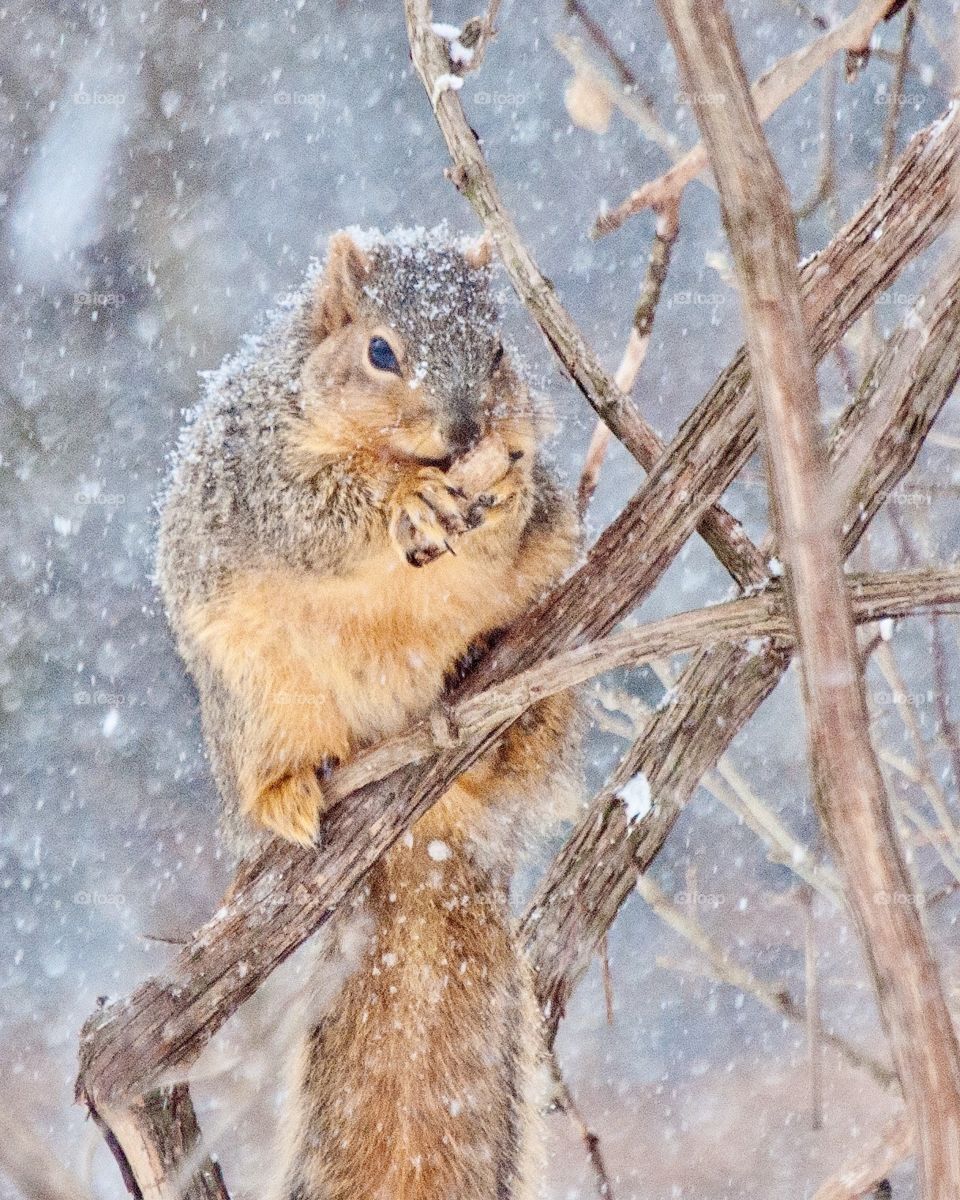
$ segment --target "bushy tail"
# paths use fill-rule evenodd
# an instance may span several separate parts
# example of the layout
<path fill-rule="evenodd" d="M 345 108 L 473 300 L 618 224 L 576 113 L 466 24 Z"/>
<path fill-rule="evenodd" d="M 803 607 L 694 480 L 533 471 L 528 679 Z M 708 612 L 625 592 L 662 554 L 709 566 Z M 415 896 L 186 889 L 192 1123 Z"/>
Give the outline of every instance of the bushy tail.
<path fill-rule="evenodd" d="M 539 1043 L 539 1029 L 529 971 L 512 938 L 505 891 L 461 850 L 418 838 L 414 845 L 397 847 L 370 875 L 369 906 L 374 929 L 362 958 L 332 1007 L 310 1035 L 304 1049 L 292 1147 L 282 1200 L 511 1200 L 526 1195 L 534 1164 L 535 1108 L 531 1094 Z"/>

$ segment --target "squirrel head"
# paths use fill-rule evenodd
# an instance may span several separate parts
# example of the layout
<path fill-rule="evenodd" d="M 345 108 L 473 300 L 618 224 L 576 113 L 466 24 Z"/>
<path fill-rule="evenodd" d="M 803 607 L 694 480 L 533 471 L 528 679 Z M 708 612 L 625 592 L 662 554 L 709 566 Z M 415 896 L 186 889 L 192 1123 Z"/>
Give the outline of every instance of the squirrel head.
<path fill-rule="evenodd" d="M 495 428 L 514 451 L 533 452 L 539 423 L 527 390 L 505 356 L 490 288 L 490 246 L 485 240 L 465 248 L 436 233 L 418 233 L 360 242 L 345 231 L 331 237 L 325 266 L 313 299 L 310 327 L 314 342 L 303 365 L 296 447 L 301 465 L 359 452 L 374 453 L 389 460 L 450 465 Z"/>

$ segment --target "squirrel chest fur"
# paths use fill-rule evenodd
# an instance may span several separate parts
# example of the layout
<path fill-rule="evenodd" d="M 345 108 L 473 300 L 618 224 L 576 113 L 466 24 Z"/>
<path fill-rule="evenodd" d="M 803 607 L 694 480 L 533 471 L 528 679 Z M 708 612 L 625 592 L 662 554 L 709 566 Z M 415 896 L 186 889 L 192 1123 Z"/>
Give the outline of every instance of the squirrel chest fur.
<path fill-rule="evenodd" d="M 539 456 L 543 417 L 505 355 L 490 294 L 487 254 L 434 233 L 385 238 L 334 235 L 322 274 L 289 302 L 270 329 L 209 381 L 206 400 L 184 434 L 162 509 L 158 578 L 178 645 L 199 690 L 204 733 L 231 830 L 247 840 L 259 830 L 309 845 L 325 808 L 322 770 L 428 714 L 465 655 L 518 617 L 565 572 L 575 555 L 578 535 L 574 513 Z M 538 705 L 458 781 L 367 877 L 364 899 L 370 931 L 356 967 L 304 1046 L 279 1189 L 282 1200 L 504 1200 L 527 1195 L 536 1175 L 530 1086 L 540 1035 L 529 973 L 512 939 L 506 890 L 516 854 L 570 778 L 573 702 L 563 695 Z"/>

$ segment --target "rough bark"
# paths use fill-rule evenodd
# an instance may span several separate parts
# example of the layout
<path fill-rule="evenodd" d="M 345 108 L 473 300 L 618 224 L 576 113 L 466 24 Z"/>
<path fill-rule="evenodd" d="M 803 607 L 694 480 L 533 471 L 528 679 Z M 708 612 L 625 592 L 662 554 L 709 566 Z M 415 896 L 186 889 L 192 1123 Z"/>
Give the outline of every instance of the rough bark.
<path fill-rule="evenodd" d="M 790 665 L 790 649 L 783 641 L 773 641 L 751 656 L 739 645 L 702 651 L 686 667 L 667 702 L 653 716 L 550 867 L 530 903 L 521 925 L 526 945 L 537 972 L 538 993 L 554 1034 L 571 994 L 637 876 L 652 862 L 705 771 L 711 769 Z M 913 312 L 895 333 L 855 402 L 842 414 L 829 447 L 834 477 L 844 501 L 844 551 L 849 556 L 879 508 L 910 469 L 936 417 L 960 377 L 960 273 L 951 263 L 927 289 L 923 322 Z M 656 802 L 649 816 L 629 830 L 617 792 L 624 783 L 641 770 L 647 775 Z M 873 441 L 865 445 L 863 434 L 869 429 Z"/>

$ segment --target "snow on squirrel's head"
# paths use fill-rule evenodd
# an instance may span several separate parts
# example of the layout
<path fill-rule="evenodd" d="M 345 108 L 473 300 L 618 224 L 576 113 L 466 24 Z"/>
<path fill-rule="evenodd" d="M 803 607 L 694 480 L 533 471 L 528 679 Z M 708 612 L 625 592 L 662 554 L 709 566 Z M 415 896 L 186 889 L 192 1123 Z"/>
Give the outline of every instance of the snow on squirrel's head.
<path fill-rule="evenodd" d="M 453 239 L 444 226 L 434 229 L 370 234 L 352 230 L 333 234 L 313 298 L 310 319 L 311 345 L 302 370 L 297 452 L 303 469 L 319 461 L 363 451 L 399 461 L 416 461 L 446 468 L 495 428 L 520 454 L 533 450 L 540 423 L 533 403 L 505 355 L 499 332 L 499 317 L 491 294 L 490 245 L 485 239 L 471 243 Z"/>

